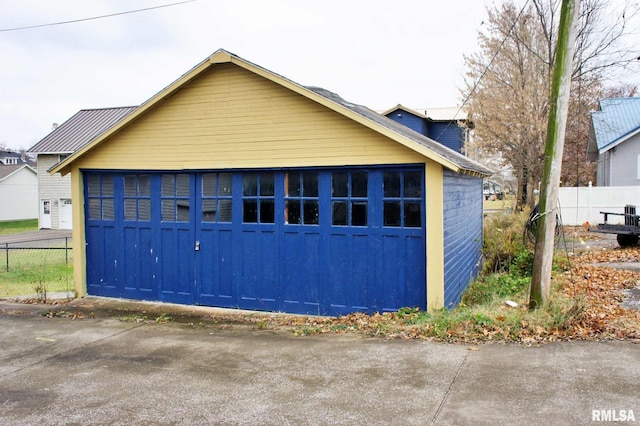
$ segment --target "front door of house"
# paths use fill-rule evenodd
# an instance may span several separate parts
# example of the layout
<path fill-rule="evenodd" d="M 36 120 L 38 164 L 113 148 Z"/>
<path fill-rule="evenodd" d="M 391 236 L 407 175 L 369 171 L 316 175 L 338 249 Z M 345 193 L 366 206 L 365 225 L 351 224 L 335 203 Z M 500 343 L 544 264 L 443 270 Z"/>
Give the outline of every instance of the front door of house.
<path fill-rule="evenodd" d="M 40 213 L 39 217 L 40 225 L 39 227 L 42 229 L 50 229 L 52 224 L 51 219 L 51 201 L 42 199 L 40 203 Z"/>

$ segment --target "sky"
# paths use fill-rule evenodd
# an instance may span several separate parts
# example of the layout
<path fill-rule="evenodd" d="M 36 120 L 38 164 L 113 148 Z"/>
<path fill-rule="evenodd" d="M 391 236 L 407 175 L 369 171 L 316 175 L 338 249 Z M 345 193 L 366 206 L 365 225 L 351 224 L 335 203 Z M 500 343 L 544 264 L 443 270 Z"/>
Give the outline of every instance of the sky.
<path fill-rule="evenodd" d="M 392 2 L 388 0 L 198 0 L 174 6 L 80 22 L 15 31 L 1 31 L 5 29 L 87 18 L 170 4 L 181 0 L 130 0 L 126 1 L 92 0 L 0 0 L 0 143 L 11 149 L 27 149 L 51 132 L 53 123 L 62 123 L 81 109 L 139 105 L 220 48 L 224 49 L 303 85 L 319 86 L 337 93 L 347 100 L 382 111 L 398 104 L 416 108 L 457 106 L 461 103 L 460 89 L 464 86 L 464 56 L 477 51 L 477 36 L 492 0 L 409 0 Z"/>

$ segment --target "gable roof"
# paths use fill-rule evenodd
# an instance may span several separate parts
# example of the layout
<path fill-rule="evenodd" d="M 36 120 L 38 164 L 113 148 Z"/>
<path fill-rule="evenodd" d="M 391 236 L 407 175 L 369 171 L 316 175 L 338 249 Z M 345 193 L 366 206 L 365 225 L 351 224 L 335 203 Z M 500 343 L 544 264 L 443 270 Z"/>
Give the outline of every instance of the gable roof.
<path fill-rule="evenodd" d="M 0 165 L 0 181 L 2 181 L 14 174 L 20 171 L 21 169 L 26 168 L 35 174 L 38 174 L 32 167 L 27 164 L 19 164 L 15 165 Z"/>
<path fill-rule="evenodd" d="M 231 63 L 293 91 L 371 129 L 432 160 L 446 168 L 456 172 L 480 176 L 491 175 L 492 171 L 460 154 L 443 146 L 437 142 L 409 129 L 404 126 L 365 107 L 348 102 L 334 93 L 320 88 L 303 86 L 275 73 L 241 58 L 227 51 L 220 49 L 141 105 L 133 112 L 67 158 L 50 169 L 50 173 L 68 173 L 73 162 L 95 148 L 107 139 L 137 119 L 164 99 L 170 96 L 206 70 L 219 64 Z"/>
<path fill-rule="evenodd" d="M 600 100 L 599 105 L 599 111 L 593 112 L 591 116 L 592 138 L 594 138 L 596 146 L 589 149 L 597 148 L 598 153 L 602 154 L 628 139 L 636 134 L 640 133 L 640 97 L 632 97 L 628 98 L 609 98 Z"/>
<path fill-rule="evenodd" d="M 92 109 L 83 109 L 74 114 L 73 116 L 57 127 L 41 140 L 28 150 L 28 152 L 39 154 L 71 154 L 101 134 L 136 109 L 138 107 L 132 106 L 123 107 Z"/>
<path fill-rule="evenodd" d="M 416 116 L 434 121 L 462 121 L 467 120 L 467 114 L 465 109 L 460 107 L 423 108 L 417 108 L 413 109 L 399 104 L 398 105 L 383 112 L 380 113 L 385 116 L 390 113 L 398 110 L 402 110 Z"/>

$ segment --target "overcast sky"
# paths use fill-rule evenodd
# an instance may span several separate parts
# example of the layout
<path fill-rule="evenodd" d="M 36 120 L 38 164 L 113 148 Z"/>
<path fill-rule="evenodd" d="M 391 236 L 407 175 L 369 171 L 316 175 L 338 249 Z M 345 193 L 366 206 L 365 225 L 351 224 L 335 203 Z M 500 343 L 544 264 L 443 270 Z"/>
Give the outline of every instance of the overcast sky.
<path fill-rule="evenodd" d="M 62 123 L 80 109 L 134 105 L 142 103 L 216 50 L 222 48 L 304 85 L 320 86 L 337 93 L 347 100 L 376 109 L 386 109 L 400 103 L 410 107 L 441 107 L 459 105 L 464 71 L 463 55 L 477 50 L 477 34 L 491 0 L 407 0 L 403 1 L 375 0 L 197 0 L 186 4 L 89 21 L 17 31 L 0 31 L 0 142 L 13 149 L 29 148 L 50 132 L 53 123 Z M 67 21 L 169 4 L 181 0 L 130 0 L 126 1 L 92 0 L 0 0 L 0 29 Z"/>

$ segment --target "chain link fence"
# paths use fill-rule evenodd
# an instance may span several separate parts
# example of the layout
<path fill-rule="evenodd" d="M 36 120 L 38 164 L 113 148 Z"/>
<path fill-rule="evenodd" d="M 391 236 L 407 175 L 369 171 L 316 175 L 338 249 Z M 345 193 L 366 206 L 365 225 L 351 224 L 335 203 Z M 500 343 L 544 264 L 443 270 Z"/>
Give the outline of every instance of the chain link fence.
<path fill-rule="evenodd" d="M 8 243 L 3 243 L 1 247 L 2 253 L 0 259 L 1 267 L 4 272 L 8 272 L 18 269 L 39 269 L 46 268 L 47 265 L 55 265 L 68 264 L 72 263 L 72 253 L 71 240 L 68 236 L 62 238 L 34 240 L 30 241 Z"/>

